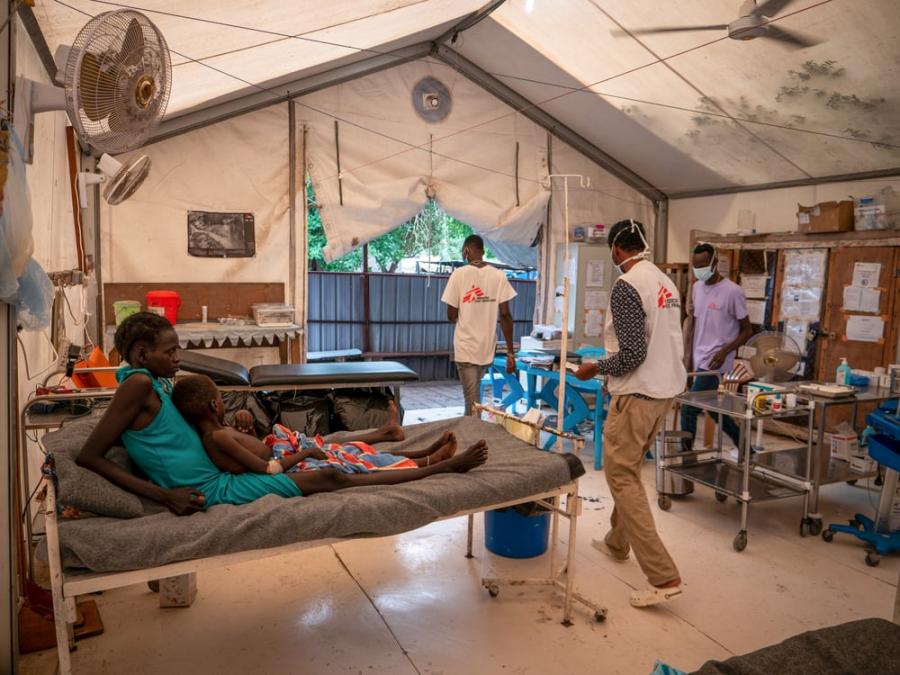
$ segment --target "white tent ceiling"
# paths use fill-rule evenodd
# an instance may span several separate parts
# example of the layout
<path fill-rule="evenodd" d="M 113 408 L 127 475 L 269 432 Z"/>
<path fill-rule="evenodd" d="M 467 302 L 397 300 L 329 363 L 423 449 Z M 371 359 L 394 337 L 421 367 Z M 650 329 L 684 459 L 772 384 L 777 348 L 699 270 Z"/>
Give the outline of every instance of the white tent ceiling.
<path fill-rule="evenodd" d="M 770 40 L 734 41 L 717 32 L 689 32 L 617 37 L 613 31 L 661 25 L 721 24 L 737 19 L 739 0 L 508 0 L 447 46 L 666 194 L 676 195 L 700 191 L 868 173 L 900 174 L 900 20 L 897 0 L 794 0 L 778 15 L 776 24 L 821 39 L 822 43 L 796 51 Z M 352 62 L 381 58 L 397 48 L 435 40 L 483 6 L 487 0 L 366 0 L 218 2 L 201 0 L 187 5 L 169 0 L 139 0 L 130 7 L 144 12 L 161 27 L 173 52 L 173 90 L 166 119 L 173 121 L 204 108 L 213 112 L 225 101 L 260 95 L 261 90 L 296 80 Z M 34 11 L 51 51 L 59 44 L 71 41 L 88 16 L 127 5 L 89 0 L 39 0 Z"/>

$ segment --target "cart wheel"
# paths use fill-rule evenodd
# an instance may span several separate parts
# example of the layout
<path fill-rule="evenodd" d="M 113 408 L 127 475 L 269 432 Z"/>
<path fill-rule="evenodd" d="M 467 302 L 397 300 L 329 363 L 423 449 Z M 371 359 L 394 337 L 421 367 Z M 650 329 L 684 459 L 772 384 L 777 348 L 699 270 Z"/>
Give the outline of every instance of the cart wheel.
<path fill-rule="evenodd" d="M 489 594 L 492 598 L 496 598 L 500 592 L 499 586 L 495 584 L 492 584 L 487 587 Z"/>
<path fill-rule="evenodd" d="M 852 480 L 847 480 L 846 483 L 847 484 L 851 486 L 855 486 L 857 483 L 857 479 L 850 479 Z"/>
<path fill-rule="evenodd" d="M 808 534 L 810 529 L 809 522 L 808 518 L 802 518 L 800 522 L 799 532 L 801 537 L 806 537 Z"/>
<path fill-rule="evenodd" d="M 159 580 L 151 580 L 146 583 L 149 589 L 149 590 L 155 593 L 159 593 Z"/>
<path fill-rule="evenodd" d="M 876 567 L 880 562 L 880 556 L 876 552 L 872 551 L 867 551 L 865 559 L 866 565 L 872 567 Z"/>
<path fill-rule="evenodd" d="M 726 502 L 728 498 L 729 497 L 725 494 L 717 491 L 716 493 L 715 491 L 715 498 L 717 502 L 722 503 Z"/>
<path fill-rule="evenodd" d="M 813 536 L 818 536 L 822 532 L 823 528 L 823 523 L 821 519 L 817 518 L 810 518 L 809 523 L 809 533 Z"/>
<path fill-rule="evenodd" d="M 831 543 L 834 538 L 834 531 L 827 527 L 822 533 L 822 537 L 825 542 Z"/>
<path fill-rule="evenodd" d="M 665 494 L 660 494 L 658 497 L 658 507 L 664 511 L 669 511 L 672 506 L 672 501 L 670 496 Z"/>
<path fill-rule="evenodd" d="M 605 610 L 601 611 L 594 612 L 594 620 L 598 623 L 604 623 L 607 617 L 607 614 Z"/>
<path fill-rule="evenodd" d="M 747 532 L 742 530 L 735 537 L 733 541 L 733 546 L 734 550 L 738 552 L 742 552 L 746 548 L 748 539 L 747 536 Z"/>

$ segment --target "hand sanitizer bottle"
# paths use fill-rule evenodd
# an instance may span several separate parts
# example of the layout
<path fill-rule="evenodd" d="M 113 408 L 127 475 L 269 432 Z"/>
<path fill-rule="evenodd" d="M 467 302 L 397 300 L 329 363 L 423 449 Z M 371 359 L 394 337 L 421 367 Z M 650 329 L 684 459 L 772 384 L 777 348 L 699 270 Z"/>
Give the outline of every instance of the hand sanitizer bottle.
<path fill-rule="evenodd" d="M 836 383 L 840 385 L 849 385 L 851 378 L 851 368 L 848 363 L 846 357 L 841 357 L 841 363 L 836 370 Z"/>

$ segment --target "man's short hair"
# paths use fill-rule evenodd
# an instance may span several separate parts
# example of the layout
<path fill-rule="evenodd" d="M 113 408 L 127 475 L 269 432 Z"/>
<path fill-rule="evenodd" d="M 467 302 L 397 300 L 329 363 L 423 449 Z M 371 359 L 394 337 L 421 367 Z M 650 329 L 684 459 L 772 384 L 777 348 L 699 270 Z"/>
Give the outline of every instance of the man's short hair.
<path fill-rule="evenodd" d="M 202 419 L 208 409 L 209 403 L 216 400 L 218 393 L 217 385 L 207 375 L 195 374 L 177 379 L 171 396 L 172 401 L 185 420 L 193 425 Z"/>
<path fill-rule="evenodd" d="M 475 248 L 475 249 L 484 252 L 484 243 L 482 237 L 476 234 L 472 234 L 467 237 L 464 241 L 464 246 L 470 246 Z"/>
<path fill-rule="evenodd" d="M 692 253 L 694 255 L 708 253 L 711 261 L 716 255 L 716 251 L 714 247 L 709 243 L 703 242 L 695 246 Z"/>
<path fill-rule="evenodd" d="M 647 248 L 643 242 L 646 237 L 644 225 L 638 221 L 630 219 L 627 219 L 616 222 L 610 229 L 607 236 L 607 240 L 610 248 L 615 244 L 625 251 L 632 252 L 638 252 L 643 251 Z"/>

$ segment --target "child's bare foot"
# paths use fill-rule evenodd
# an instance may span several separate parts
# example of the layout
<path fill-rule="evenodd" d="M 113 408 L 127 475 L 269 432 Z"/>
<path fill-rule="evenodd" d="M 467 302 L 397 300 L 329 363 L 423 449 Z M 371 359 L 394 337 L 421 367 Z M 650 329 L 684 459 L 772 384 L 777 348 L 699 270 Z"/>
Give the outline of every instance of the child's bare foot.
<path fill-rule="evenodd" d="M 389 401 L 387 410 L 388 414 L 388 421 L 378 429 L 379 434 L 384 437 L 384 441 L 401 441 L 405 439 L 405 435 L 402 428 L 399 423 L 399 411 L 394 401 Z"/>
<path fill-rule="evenodd" d="M 488 457 L 488 448 L 485 440 L 481 440 L 468 448 L 466 452 L 462 454 L 454 456 L 444 462 L 449 470 L 461 473 L 467 472 L 485 463 Z"/>
<path fill-rule="evenodd" d="M 428 457 L 427 464 L 432 464 L 449 459 L 456 454 L 457 446 L 457 442 L 454 435 L 450 433 L 451 439 Z"/>
<path fill-rule="evenodd" d="M 429 446 L 426 450 L 425 456 L 427 456 L 438 451 L 438 450 L 452 441 L 455 442 L 455 434 L 448 431 L 442 434 L 438 440 Z"/>

